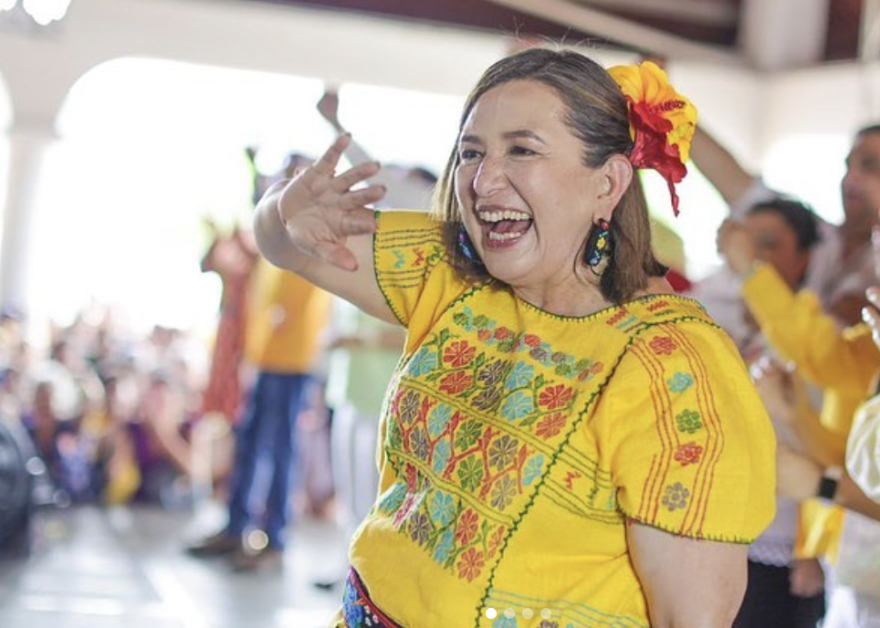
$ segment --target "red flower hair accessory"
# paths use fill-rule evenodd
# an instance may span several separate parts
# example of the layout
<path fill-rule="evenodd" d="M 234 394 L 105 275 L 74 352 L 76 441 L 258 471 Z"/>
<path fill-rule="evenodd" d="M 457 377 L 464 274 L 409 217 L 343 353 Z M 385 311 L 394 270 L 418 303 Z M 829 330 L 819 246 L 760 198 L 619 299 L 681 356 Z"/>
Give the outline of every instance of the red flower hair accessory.
<path fill-rule="evenodd" d="M 691 141 L 696 128 L 697 110 L 689 100 L 677 92 L 670 83 L 665 71 L 652 62 L 646 61 L 637 65 L 617 66 L 609 69 L 609 73 L 616 82 L 627 99 L 631 134 L 635 144 L 629 159 L 636 168 L 654 168 L 668 183 L 674 214 L 678 216 L 678 197 L 673 186 L 681 181 L 687 172 L 686 165 Z"/>

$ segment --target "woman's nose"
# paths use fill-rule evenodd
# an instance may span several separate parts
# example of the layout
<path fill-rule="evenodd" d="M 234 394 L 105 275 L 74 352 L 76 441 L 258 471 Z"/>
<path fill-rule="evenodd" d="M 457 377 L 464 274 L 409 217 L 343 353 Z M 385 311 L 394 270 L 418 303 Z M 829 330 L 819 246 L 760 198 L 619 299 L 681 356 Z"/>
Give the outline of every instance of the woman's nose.
<path fill-rule="evenodd" d="M 483 197 L 488 196 L 499 189 L 504 185 L 506 178 L 501 160 L 487 157 L 481 161 L 473 182 L 473 188 L 477 195 Z"/>

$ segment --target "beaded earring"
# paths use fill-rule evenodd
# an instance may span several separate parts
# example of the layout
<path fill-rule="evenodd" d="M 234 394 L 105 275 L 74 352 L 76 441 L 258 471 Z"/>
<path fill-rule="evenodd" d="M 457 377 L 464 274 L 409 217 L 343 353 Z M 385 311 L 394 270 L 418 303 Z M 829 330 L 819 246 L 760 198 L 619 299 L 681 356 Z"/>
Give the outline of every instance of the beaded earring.
<path fill-rule="evenodd" d="M 611 245 L 610 224 L 605 219 L 599 219 L 592 227 L 586 243 L 583 257 L 585 262 L 591 269 L 595 269 L 604 257 L 611 253 Z"/>
<path fill-rule="evenodd" d="M 461 226 L 458 235 L 458 247 L 463 256 L 471 262 L 480 266 L 483 265 L 482 261 L 476 251 L 467 231 L 464 226 Z"/>

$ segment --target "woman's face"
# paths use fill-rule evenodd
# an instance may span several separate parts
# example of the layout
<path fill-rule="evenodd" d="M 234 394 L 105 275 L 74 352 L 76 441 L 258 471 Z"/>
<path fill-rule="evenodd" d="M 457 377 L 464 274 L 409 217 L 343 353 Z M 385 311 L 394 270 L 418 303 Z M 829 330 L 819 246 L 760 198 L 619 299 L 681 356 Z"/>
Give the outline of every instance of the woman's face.
<path fill-rule="evenodd" d="M 574 278 L 576 262 L 593 220 L 597 197 L 608 184 L 602 171 L 583 165 L 584 146 L 565 123 L 567 109 L 555 90 L 536 81 L 520 80 L 499 85 L 481 96 L 465 121 L 459 141 L 459 164 L 455 172 L 455 189 L 464 224 L 489 274 L 515 288 L 529 288 L 565 285 Z"/>

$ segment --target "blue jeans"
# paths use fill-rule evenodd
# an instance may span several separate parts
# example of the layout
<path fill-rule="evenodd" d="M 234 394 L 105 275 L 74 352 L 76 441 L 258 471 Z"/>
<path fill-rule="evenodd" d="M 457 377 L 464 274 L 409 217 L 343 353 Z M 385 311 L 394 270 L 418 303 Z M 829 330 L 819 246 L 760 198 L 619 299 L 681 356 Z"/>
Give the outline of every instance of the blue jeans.
<path fill-rule="evenodd" d="M 249 397 L 243 420 L 237 431 L 235 463 L 232 475 L 229 502 L 229 518 L 226 533 L 239 537 L 247 527 L 258 524 L 257 515 L 262 514 L 262 524 L 271 547 L 284 549 L 284 534 L 289 514 L 289 500 L 294 462 L 294 442 L 296 431 L 296 420 L 304 400 L 310 376 L 305 374 L 289 374 L 260 371 Z M 264 508 L 254 507 L 255 482 L 263 465 L 271 469 L 268 491 L 262 485 L 260 496 Z"/>

